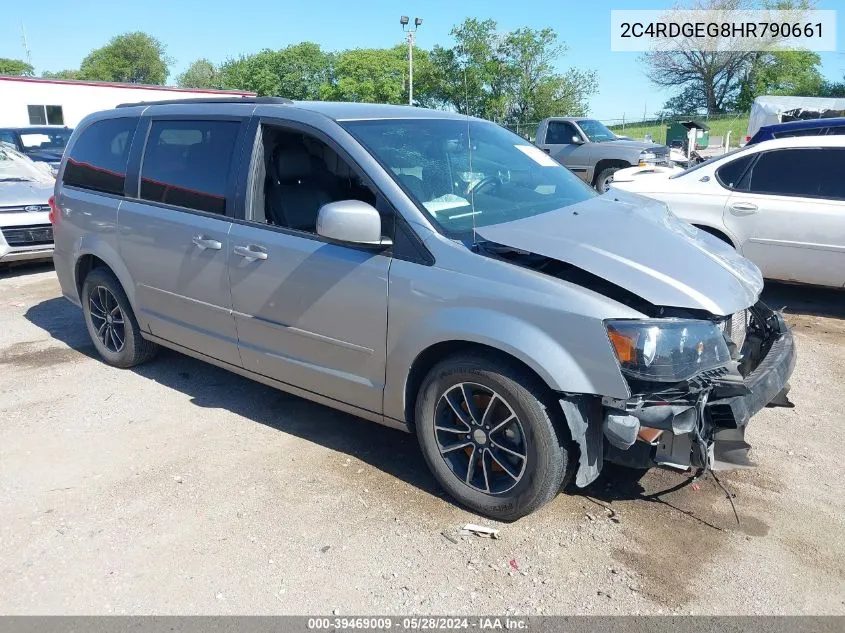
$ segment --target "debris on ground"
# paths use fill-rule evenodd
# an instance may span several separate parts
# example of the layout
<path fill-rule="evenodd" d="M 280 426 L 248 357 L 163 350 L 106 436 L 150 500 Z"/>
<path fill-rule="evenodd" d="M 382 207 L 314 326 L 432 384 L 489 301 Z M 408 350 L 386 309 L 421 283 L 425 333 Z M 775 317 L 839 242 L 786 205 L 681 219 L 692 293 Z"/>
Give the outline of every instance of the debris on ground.
<path fill-rule="evenodd" d="M 499 530 L 494 528 L 469 523 L 464 526 L 460 532 L 461 535 L 473 535 L 488 538 L 499 539 Z"/>
<path fill-rule="evenodd" d="M 440 533 L 443 537 L 449 541 L 454 544 L 458 544 L 458 540 L 453 537 L 444 531 Z"/>
<path fill-rule="evenodd" d="M 519 571 L 519 567 L 517 561 L 513 558 L 509 560 L 509 564 L 514 570 Z"/>

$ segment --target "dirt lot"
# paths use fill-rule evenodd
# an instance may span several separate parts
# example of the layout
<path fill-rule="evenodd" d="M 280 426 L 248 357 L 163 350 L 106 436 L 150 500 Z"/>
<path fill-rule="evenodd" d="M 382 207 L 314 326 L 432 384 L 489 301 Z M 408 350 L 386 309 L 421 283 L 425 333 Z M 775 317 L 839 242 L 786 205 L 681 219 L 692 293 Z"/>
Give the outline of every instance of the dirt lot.
<path fill-rule="evenodd" d="M 737 526 L 725 495 L 710 481 L 654 496 L 685 481 L 684 475 L 610 469 L 585 493 L 563 494 L 537 514 L 502 528 L 499 541 L 456 535 L 466 521 L 492 523 L 451 504 L 429 475 L 412 437 L 296 398 L 168 351 L 151 363 L 131 371 L 112 369 L 95 359 L 79 310 L 60 297 L 53 271 L 41 265 L 0 274 L 0 613 L 210 613 L 578 613 L 845 614 L 845 463 L 841 455 L 845 427 L 845 294 L 776 286 L 766 291 L 771 306 L 787 305 L 801 354 L 792 383 L 795 409 L 765 409 L 753 422 L 748 433 L 759 468 L 724 474 L 722 481 L 733 492 L 742 523 Z"/>

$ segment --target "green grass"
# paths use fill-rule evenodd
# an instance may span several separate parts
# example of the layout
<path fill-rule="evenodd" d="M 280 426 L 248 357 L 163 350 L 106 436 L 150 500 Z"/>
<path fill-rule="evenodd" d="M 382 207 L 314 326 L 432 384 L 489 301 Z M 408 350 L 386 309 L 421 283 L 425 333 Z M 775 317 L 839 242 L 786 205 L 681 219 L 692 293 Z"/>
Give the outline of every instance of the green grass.
<path fill-rule="evenodd" d="M 749 115 L 744 113 L 735 116 L 731 115 L 723 117 L 707 119 L 700 117 L 695 119 L 709 126 L 710 137 L 724 137 L 731 129 L 730 146 L 737 147 L 744 139 L 747 131 Z M 666 133 L 668 126 L 666 122 L 662 123 L 652 122 L 628 124 L 624 126 L 618 125 L 609 126 L 616 134 L 628 136 L 637 140 L 643 139 L 647 134 L 651 134 L 653 141 L 661 144 L 666 142 Z"/>

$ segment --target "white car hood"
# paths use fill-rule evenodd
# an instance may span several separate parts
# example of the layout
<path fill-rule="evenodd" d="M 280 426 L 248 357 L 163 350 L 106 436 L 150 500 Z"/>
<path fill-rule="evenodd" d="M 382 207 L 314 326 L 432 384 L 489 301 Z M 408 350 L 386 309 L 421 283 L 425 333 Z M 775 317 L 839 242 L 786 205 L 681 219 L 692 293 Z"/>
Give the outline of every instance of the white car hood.
<path fill-rule="evenodd" d="M 685 170 L 679 167 L 647 166 L 642 167 L 637 166 L 615 171 L 611 186 L 628 191 L 640 192 L 663 191 L 673 183 L 671 176 L 681 173 Z"/>
<path fill-rule="evenodd" d="M 559 210 L 500 224 L 478 228 L 477 233 L 483 239 L 572 264 L 627 290 L 658 306 L 704 310 L 715 315 L 728 315 L 755 304 L 763 286 L 763 279 L 758 268 L 721 241 L 680 220 L 662 203 L 622 192 L 613 192 Z"/>

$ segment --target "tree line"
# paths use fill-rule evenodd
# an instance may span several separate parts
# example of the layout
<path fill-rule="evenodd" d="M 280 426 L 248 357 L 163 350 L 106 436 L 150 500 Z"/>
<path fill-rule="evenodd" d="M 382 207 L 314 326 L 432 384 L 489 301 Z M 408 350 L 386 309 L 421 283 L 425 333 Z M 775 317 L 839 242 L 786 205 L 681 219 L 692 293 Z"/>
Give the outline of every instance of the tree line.
<path fill-rule="evenodd" d="M 589 97 L 597 91 L 597 76 L 594 70 L 575 68 L 559 71 L 557 65 L 568 49 L 553 29 L 522 28 L 500 33 L 494 20 L 468 19 L 451 29 L 452 45 L 414 49 L 413 95 L 415 104 L 426 107 L 445 108 L 511 125 L 530 122 L 554 115 L 586 115 Z M 196 60 L 174 79 L 178 87 L 246 90 L 262 96 L 283 96 L 300 100 L 330 100 L 401 104 L 408 102 L 409 81 L 407 44 L 401 44 L 388 48 L 360 48 L 331 52 L 312 42 L 302 42 L 274 50 L 269 49 L 228 59 L 217 66 L 205 57 Z M 76 69 L 42 73 L 42 77 L 165 85 L 172 62 L 161 42 L 147 33 L 137 32 L 115 36 L 108 44 L 91 52 Z M 34 68 L 17 60 L 0 60 L 0 74 L 34 75 Z"/>
<path fill-rule="evenodd" d="M 452 29 L 450 45 L 414 49 L 414 100 L 417 105 L 454 110 L 512 126 L 535 122 L 550 115 L 587 115 L 589 98 L 598 91 L 597 71 L 573 67 L 560 71 L 558 65 L 569 49 L 553 29 L 521 28 L 506 32 L 499 31 L 494 20 L 467 19 Z M 300 100 L 331 100 L 407 104 L 409 87 L 407 46 L 401 43 L 389 48 L 360 48 L 331 52 L 312 42 L 302 42 L 275 50 L 267 49 L 229 59 L 218 65 L 205 58 L 197 59 L 174 79 L 179 87 L 245 90 L 264 96 L 283 96 Z M 824 81 L 819 54 L 808 51 L 714 51 L 679 50 L 645 52 L 640 60 L 651 84 L 675 91 L 661 114 L 670 115 L 747 111 L 756 95 L 845 96 L 845 77 L 839 82 Z M 120 34 L 84 58 L 79 68 L 42 73 L 42 77 L 165 85 L 173 61 L 160 41 L 145 32 Z M 748 8 L 753 0 L 689 0 L 685 8 L 716 10 Z M 19 60 L 0 58 L 0 75 L 35 76 L 32 66 Z M 812 0 L 776 0 L 776 8 L 810 8 Z"/>

